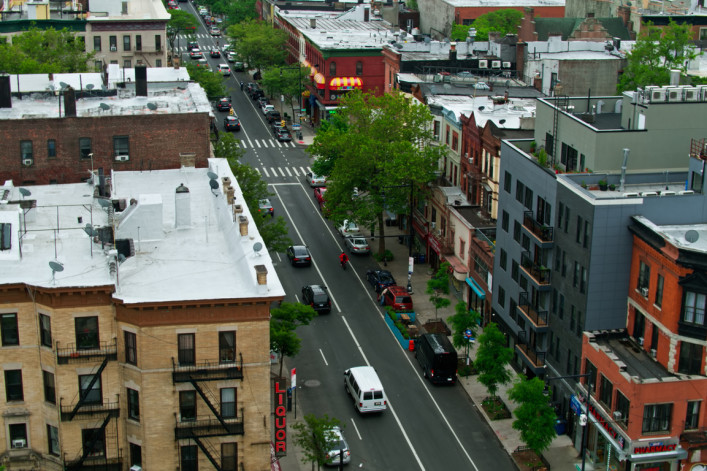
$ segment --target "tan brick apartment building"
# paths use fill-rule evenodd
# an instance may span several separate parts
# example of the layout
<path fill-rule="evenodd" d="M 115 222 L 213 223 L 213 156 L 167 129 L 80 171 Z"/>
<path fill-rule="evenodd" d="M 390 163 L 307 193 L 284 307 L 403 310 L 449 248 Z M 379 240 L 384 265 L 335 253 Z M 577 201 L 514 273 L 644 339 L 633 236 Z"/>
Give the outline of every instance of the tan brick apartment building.
<path fill-rule="evenodd" d="M 226 162 L 211 158 L 208 169 L 187 168 L 146 172 L 113 172 L 111 177 L 84 183 L 19 188 L 8 184 L 0 188 L 0 360 L 2 391 L 0 395 L 0 462 L 9 469 L 85 469 L 126 470 L 135 465 L 147 470 L 270 470 L 270 419 L 269 305 L 285 296 L 268 254 L 258 250 L 259 236 L 247 208 L 237 204 L 243 197 Z"/>

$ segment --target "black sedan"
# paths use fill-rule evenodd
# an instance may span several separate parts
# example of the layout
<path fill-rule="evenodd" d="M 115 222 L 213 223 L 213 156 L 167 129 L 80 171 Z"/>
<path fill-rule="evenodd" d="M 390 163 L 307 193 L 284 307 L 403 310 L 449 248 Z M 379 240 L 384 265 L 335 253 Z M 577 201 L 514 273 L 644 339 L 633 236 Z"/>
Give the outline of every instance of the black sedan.
<path fill-rule="evenodd" d="M 288 247 L 286 253 L 288 258 L 293 266 L 310 266 L 312 262 L 310 253 L 307 247 L 303 245 L 296 245 Z"/>
<path fill-rule="evenodd" d="M 216 106 L 218 111 L 230 111 L 231 107 L 231 99 L 228 97 L 223 97 L 225 98 L 220 98 Z"/>
<path fill-rule="evenodd" d="M 366 274 L 366 278 L 368 282 L 372 285 L 377 293 L 379 293 L 386 287 L 397 284 L 392 275 L 389 271 L 385 270 L 368 270 Z"/>
<path fill-rule="evenodd" d="M 241 129 L 241 124 L 238 118 L 234 116 L 228 116 L 224 118 L 224 129 L 227 131 L 240 131 Z"/>
<path fill-rule="evenodd" d="M 212 48 L 210 51 L 210 57 L 215 58 L 220 58 L 221 56 L 221 55 L 220 51 L 216 48 Z"/>

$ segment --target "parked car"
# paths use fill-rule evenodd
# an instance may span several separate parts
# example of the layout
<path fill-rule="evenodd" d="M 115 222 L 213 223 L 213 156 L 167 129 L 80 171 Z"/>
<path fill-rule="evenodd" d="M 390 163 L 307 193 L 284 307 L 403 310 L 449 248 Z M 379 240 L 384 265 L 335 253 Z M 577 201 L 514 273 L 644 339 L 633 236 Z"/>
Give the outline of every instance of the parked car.
<path fill-rule="evenodd" d="M 280 113 L 276 110 L 272 110 L 267 112 L 266 111 L 265 116 L 266 120 L 270 123 L 277 121 L 281 121 L 282 119 Z"/>
<path fill-rule="evenodd" d="M 224 119 L 224 129 L 227 131 L 240 131 L 241 129 L 241 124 L 237 116 L 226 116 Z"/>
<path fill-rule="evenodd" d="M 341 235 L 341 236 L 345 237 L 349 235 L 356 235 L 360 234 L 360 229 L 354 221 L 350 220 L 344 220 L 342 225 L 338 226 L 338 231 Z"/>
<path fill-rule="evenodd" d="M 229 64 L 219 64 L 218 69 L 220 73 L 224 76 L 229 76 L 231 75 L 231 71 L 229 66 L 227 65 Z"/>
<path fill-rule="evenodd" d="M 257 101 L 258 106 L 262 109 L 264 106 L 269 105 L 269 100 L 265 97 L 264 96 L 258 98 Z"/>
<path fill-rule="evenodd" d="M 349 236 L 345 238 L 345 244 L 351 254 L 366 254 L 370 253 L 370 247 L 365 237 L 361 236 Z"/>
<path fill-rule="evenodd" d="M 267 115 L 267 113 L 272 111 L 276 111 L 274 105 L 265 103 L 267 104 L 262 105 L 262 111 L 264 115 Z"/>
<path fill-rule="evenodd" d="M 366 279 L 372 286 L 377 293 L 379 293 L 385 288 L 389 286 L 396 285 L 396 282 L 392 275 L 390 271 L 386 270 L 368 270 L 366 274 Z"/>
<path fill-rule="evenodd" d="M 221 56 L 221 52 L 216 48 L 212 48 L 210 51 L 210 57 L 214 58 L 218 58 Z"/>
<path fill-rule="evenodd" d="M 350 463 L 351 459 L 351 455 L 349 447 L 339 426 L 335 426 L 325 431 L 328 452 L 327 452 L 325 457 L 326 459 L 325 464 L 331 466 L 339 466 L 342 461 L 344 465 Z"/>
<path fill-rule="evenodd" d="M 302 304 L 308 304 L 317 312 L 329 313 L 331 310 L 331 302 L 325 286 L 317 285 L 309 285 L 302 288 Z"/>
<path fill-rule="evenodd" d="M 245 70 L 245 66 L 243 62 L 239 61 L 236 61 L 237 56 L 230 54 L 229 55 L 229 61 L 233 63 L 233 70 L 236 71 L 242 72 Z"/>
<path fill-rule="evenodd" d="M 191 51 L 191 50 L 195 49 L 199 49 L 199 47 L 198 42 L 194 41 L 188 41 L 187 44 L 187 50 Z"/>
<path fill-rule="evenodd" d="M 312 172 L 307 172 L 305 178 L 310 186 L 311 187 L 321 187 L 326 186 L 326 177 L 317 175 Z"/>
<path fill-rule="evenodd" d="M 310 253 L 307 247 L 303 245 L 294 245 L 288 247 L 286 251 L 287 256 L 293 266 L 310 266 L 312 262 Z"/>
<path fill-rule="evenodd" d="M 315 198 L 321 207 L 324 203 L 324 196 L 328 188 L 324 187 L 318 187 L 314 189 L 313 193 Z"/>
<path fill-rule="evenodd" d="M 221 33 L 220 28 L 216 27 L 217 26 L 213 26 L 210 28 L 210 32 L 211 36 L 218 37 L 222 36 L 221 35 Z"/>
<path fill-rule="evenodd" d="M 413 302 L 411 297 L 406 288 L 395 285 L 391 285 L 383 290 L 381 294 L 384 297 L 382 305 L 386 306 L 390 306 L 396 311 L 410 312 L 413 311 Z"/>
<path fill-rule="evenodd" d="M 195 48 L 197 49 L 192 49 L 189 54 L 192 60 L 193 59 L 198 59 L 203 58 L 203 53 L 199 50 L 201 49 Z"/>
<path fill-rule="evenodd" d="M 262 97 L 266 96 L 262 89 L 261 90 L 257 84 L 253 84 L 254 86 L 250 88 L 249 94 L 252 100 L 256 100 L 261 97 Z"/>
<path fill-rule="evenodd" d="M 290 142 L 292 141 L 292 137 L 289 131 L 285 126 L 278 131 L 276 135 L 276 139 L 280 142 Z"/>
<path fill-rule="evenodd" d="M 207 60 L 208 59 L 201 57 L 203 58 L 198 59 L 195 66 L 206 69 L 211 70 L 211 67 Z"/>
<path fill-rule="evenodd" d="M 280 129 L 284 128 L 281 121 L 274 121 L 271 123 L 271 127 L 274 135 L 277 136 L 277 135 L 280 130 Z"/>
<path fill-rule="evenodd" d="M 230 111 L 232 105 L 231 102 L 231 98 L 229 97 L 223 97 L 218 100 L 216 107 L 218 111 Z"/>
<path fill-rule="evenodd" d="M 249 97 L 253 90 L 258 88 L 258 86 L 257 84 L 252 82 L 248 82 L 245 86 L 245 90 Z"/>
<path fill-rule="evenodd" d="M 274 209 L 269 199 L 265 198 L 266 199 L 261 199 L 258 201 L 259 207 L 259 212 L 266 214 L 270 214 L 272 218 L 273 216 L 274 218 Z"/>

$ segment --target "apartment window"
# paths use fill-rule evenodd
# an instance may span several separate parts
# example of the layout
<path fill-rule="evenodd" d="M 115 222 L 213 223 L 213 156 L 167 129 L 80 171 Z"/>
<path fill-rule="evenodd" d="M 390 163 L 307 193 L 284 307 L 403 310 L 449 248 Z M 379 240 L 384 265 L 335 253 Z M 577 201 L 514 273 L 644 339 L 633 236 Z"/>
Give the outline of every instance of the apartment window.
<path fill-rule="evenodd" d="M 533 192 L 529 187 L 526 187 L 525 190 L 524 201 L 524 205 L 527 209 L 532 210 Z"/>
<path fill-rule="evenodd" d="M 87 453 L 87 456 L 92 457 L 101 457 L 105 456 L 105 429 L 101 428 L 97 428 L 93 429 L 82 429 L 82 441 L 84 453 Z"/>
<path fill-rule="evenodd" d="M 458 143 L 459 139 L 458 133 L 455 131 L 453 131 L 452 134 L 452 149 L 453 151 L 457 151 L 458 147 Z"/>
<path fill-rule="evenodd" d="M 124 35 L 123 38 L 123 50 L 126 51 L 130 51 L 131 49 L 131 37 L 128 35 Z"/>
<path fill-rule="evenodd" d="M 194 334 L 178 334 L 178 360 L 180 365 L 195 365 L 195 338 Z"/>
<path fill-rule="evenodd" d="M 155 47 L 156 51 L 161 51 L 161 36 L 159 35 L 155 35 Z"/>
<path fill-rule="evenodd" d="M 512 178 L 511 174 L 507 171 L 505 171 L 504 174 L 504 189 L 507 193 L 511 194 L 512 182 Z"/>
<path fill-rule="evenodd" d="M 8 223 L 0 223 L 0 250 L 10 250 L 12 243 L 12 224 Z"/>
<path fill-rule="evenodd" d="M 114 156 L 123 155 L 129 156 L 129 136 L 116 136 L 113 138 Z"/>
<path fill-rule="evenodd" d="M 127 388 L 128 406 L 128 415 L 130 419 L 134 420 L 139 422 L 140 418 L 139 393 L 138 391 L 133 389 Z"/>
<path fill-rule="evenodd" d="M 79 138 L 79 143 L 80 159 L 91 159 L 90 155 L 92 152 L 92 142 L 91 138 L 83 137 L 85 138 Z"/>
<path fill-rule="evenodd" d="M 514 229 L 513 236 L 514 240 L 518 243 L 520 243 L 521 239 L 521 225 L 518 221 L 514 221 Z"/>
<path fill-rule="evenodd" d="M 574 268 L 573 283 L 573 287 L 577 287 L 579 283 L 581 268 L 578 262 L 574 262 Z"/>
<path fill-rule="evenodd" d="M 110 51 L 114 52 L 117 51 L 117 36 L 109 36 Z"/>
<path fill-rule="evenodd" d="M 21 158 L 23 161 L 27 159 L 32 160 L 33 158 L 33 148 L 32 141 L 26 140 L 21 140 L 20 143 Z"/>
<path fill-rule="evenodd" d="M 56 142 L 54 139 L 51 139 L 47 140 L 47 154 L 48 158 L 55 158 L 56 156 Z"/>
<path fill-rule="evenodd" d="M 500 253 L 499 264 L 500 268 L 506 271 L 507 261 L 507 254 L 505 250 L 504 249 L 500 249 Z"/>
<path fill-rule="evenodd" d="M 707 300 L 707 296 L 701 293 L 697 293 L 690 291 L 686 291 L 685 293 L 683 306 L 682 321 L 688 323 L 695 324 L 701 326 L 705 326 L 705 305 Z"/>
<path fill-rule="evenodd" d="M 80 394 L 86 404 L 102 404 L 102 383 L 100 375 L 88 374 L 90 375 L 79 375 L 79 382 Z M 93 380 L 95 377 L 95 383 Z"/>
<path fill-rule="evenodd" d="M 580 289 L 580 293 L 585 293 L 587 282 L 587 269 L 583 267 L 581 269 Z"/>
<path fill-rule="evenodd" d="M 23 392 L 22 370 L 5 370 L 4 373 L 6 395 L 6 399 L 8 402 L 13 401 L 24 401 Z"/>
<path fill-rule="evenodd" d="M 136 35 L 135 40 L 135 50 L 137 51 L 141 51 L 142 49 L 142 40 L 141 35 Z"/>
<path fill-rule="evenodd" d="M 47 424 L 48 450 L 51 455 L 58 456 L 60 455 L 59 436 L 58 432 L 58 428 Z"/>
<path fill-rule="evenodd" d="M 516 319 L 517 309 L 517 301 L 512 298 L 509 298 L 509 312 L 512 318 Z M 519 315 L 519 320 L 523 320 L 521 319 Z M 520 322 L 516 322 L 519 323 L 520 325 Z"/>
<path fill-rule="evenodd" d="M 181 421 L 191 421 L 196 420 L 196 391 L 180 391 L 179 396 L 180 418 Z"/>
<path fill-rule="evenodd" d="M 236 401 L 237 395 L 236 388 L 223 388 L 220 390 L 221 406 L 221 413 L 222 417 L 227 418 L 234 418 L 237 416 L 236 407 L 237 402 Z"/>
<path fill-rule="evenodd" d="M 637 289 L 640 291 L 644 289 L 648 290 L 649 286 L 650 274 L 650 266 L 642 261 L 641 260 L 639 270 L 639 275 L 637 285 Z"/>
<path fill-rule="evenodd" d="M 142 466 L 142 461 L 141 446 L 133 443 L 129 443 L 130 462 L 130 466 Z"/>
<path fill-rule="evenodd" d="M 617 418 L 617 422 L 625 428 L 628 428 L 629 419 L 630 401 L 624 396 L 620 390 L 617 390 L 616 395 L 616 411 L 620 414 Z"/>
<path fill-rule="evenodd" d="M 569 206 L 566 206 L 565 208 L 564 227 L 564 229 L 563 227 L 565 233 L 568 233 L 568 228 L 570 216 L 570 210 Z"/>
<path fill-rule="evenodd" d="M 684 374 L 692 374 L 697 375 L 701 374 L 702 359 L 703 353 L 703 347 L 700 345 L 682 341 L 680 345 L 680 350 L 678 372 Z"/>
<path fill-rule="evenodd" d="M 524 291 L 528 291 L 528 283 L 527 278 L 521 275 L 519 275 L 519 284 L 522 290 Z"/>
<path fill-rule="evenodd" d="M 94 71 L 97 72 L 101 72 L 103 69 L 103 62 L 100 60 L 95 60 L 94 63 Z"/>
<path fill-rule="evenodd" d="M 578 310 L 577 313 L 577 325 L 576 334 L 580 337 L 583 330 L 583 325 L 582 312 Z"/>
<path fill-rule="evenodd" d="M 450 141 L 450 126 L 446 124 L 445 139 L 444 143 L 448 145 L 449 145 Z"/>
<path fill-rule="evenodd" d="M 526 234 L 522 234 L 522 240 L 521 245 L 525 251 L 529 251 L 530 249 L 530 241 L 529 237 Z"/>
<path fill-rule="evenodd" d="M 99 342 L 98 319 L 97 315 L 90 317 L 79 317 L 75 319 L 75 325 L 76 345 L 78 349 L 95 349 L 99 348 Z"/>
<path fill-rule="evenodd" d="M 224 332 L 219 332 L 219 359 L 220 363 L 230 363 L 235 361 L 236 355 L 236 331 L 226 331 Z"/>
<path fill-rule="evenodd" d="M 125 361 L 127 364 L 137 365 L 137 353 L 136 338 L 136 334 L 132 332 L 124 331 Z"/>
<path fill-rule="evenodd" d="M 566 252 L 563 252 L 562 254 L 561 273 L 563 277 L 565 277 L 567 272 L 567 267 Z"/>
<path fill-rule="evenodd" d="M 553 288 L 552 293 L 552 300 L 551 309 L 553 314 L 557 314 L 558 293 L 556 289 L 554 288 Z"/>
<path fill-rule="evenodd" d="M 585 219 L 584 223 L 583 242 L 583 247 L 587 249 L 589 242 L 589 221 Z"/>
<path fill-rule="evenodd" d="M 585 374 L 590 375 L 586 377 L 585 384 L 587 386 L 587 390 L 591 393 L 596 391 L 597 377 L 597 369 L 590 361 L 585 359 Z"/>
<path fill-rule="evenodd" d="M 123 65 L 124 68 L 130 68 L 132 67 L 132 63 L 130 59 L 125 59 Z"/>
<path fill-rule="evenodd" d="M 658 307 L 662 307 L 662 303 L 664 283 L 664 279 L 662 275 L 658 274 L 656 288 L 654 304 Z"/>
<path fill-rule="evenodd" d="M 561 358 L 560 341 L 559 337 L 555 337 L 555 354 L 558 364 L 561 362 Z"/>
<path fill-rule="evenodd" d="M 577 224 L 576 229 L 576 242 L 579 243 L 581 242 L 582 229 L 583 225 L 583 219 L 582 217 L 578 215 L 576 221 Z"/>
<path fill-rule="evenodd" d="M 517 261 L 516 260 L 512 260 L 512 264 L 511 275 L 512 279 L 517 283 L 518 282 L 519 274 L 519 265 Z"/>
<path fill-rule="evenodd" d="M 498 292 L 498 303 L 501 307 L 505 307 L 505 290 L 503 287 L 499 287 Z"/>
<path fill-rule="evenodd" d="M 231 443 L 221 443 L 221 469 L 224 471 L 237 471 L 237 443 L 233 442 Z"/>
<path fill-rule="evenodd" d="M 181 467 L 181 471 L 198 471 L 197 446 L 195 445 L 188 445 L 180 447 Z"/>
<path fill-rule="evenodd" d="M 17 423 L 15 424 L 10 424 L 8 428 L 9 428 L 10 441 L 12 448 L 16 448 L 14 444 L 21 441 L 24 443 L 24 447 L 27 447 L 28 440 L 27 427 L 26 423 Z"/>
<path fill-rule="evenodd" d="M 561 321 L 564 317 L 564 307 L 565 299 L 563 294 L 559 294 L 559 299 L 558 314 Z"/>
<path fill-rule="evenodd" d="M 565 370 L 568 374 L 571 374 L 571 359 L 572 353 L 571 355 L 571 351 L 568 347 L 567 352 L 566 363 L 566 367 Z"/>
<path fill-rule="evenodd" d="M 488 280 L 488 267 L 482 259 L 475 255 L 474 262 L 474 268 L 476 272 L 482 280 Z"/>
<path fill-rule="evenodd" d="M 642 433 L 661 432 L 665 432 L 670 430 L 670 426 L 672 410 L 672 403 L 666 404 L 649 404 L 644 406 Z"/>
<path fill-rule="evenodd" d="M 565 206 L 561 201 L 559 204 L 558 216 L 557 227 L 559 228 L 563 226 L 563 215 Z"/>
<path fill-rule="evenodd" d="M 607 406 L 610 411 L 612 406 L 613 388 L 613 384 L 603 375 L 599 375 L 601 376 L 600 393 L 600 401 Z"/>
<path fill-rule="evenodd" d="M 516 180 L 516 200 L 521 203 L 523 203 L 523 201 L 525 193 L 525 186 L 520 180 Z"/>
<path fill-rule="evenodd" d="M 707 40 L 707 28 L 700 28 L 699 31 L 699 39 L 702 40 Z"/>
<path fill-rule="evenodd" d="M 688 401 L 687 406 L 686 416 L 685 423 L 685 430 L 699 429 L 699 417 L 700 411 L 701 401 Z"/>
<path fill-rule="evenodd" d="M 55 378 L 54 374 L 50 372 L 46 371 L 42 371 L 43 377 L 44 395 L 45 401 L 52 404 L 56 404 L 56 399 Z"/>
<path fill-rule="evenodd" d="M 562 250 L 561 248 L 557 247 L 555 251 L 555 255 L 554 259 L 555 265 L 555 271 L 560 271 Z"/>
<path fill-rule="evenodd" d="M 51 348 L 52 346 L 51 318 L 49 316 L 42 314 L 39 315 L 40 339 L 41 345 Z"/>
<path fill-rule="evenodd" d="M 13 313 L 11 314 L 2 314 L 0 317 L 0 330 L 3 347 L 10 346 L 15 346 L 19 345 L 19 335 L 17 319 L 17 313 Z"/>
<path fill-rule="evenodd" d="M 575 330 L 575 306 L 573 305 L 571 305 L 570 310 L 570 330 L 573 331 Z"/>
<path fill-rule="evenodd" d="M 358 76 L 364 75 L 363 74 L 363 65 L 362 61 L 357 61 L 356 64 L 356 70 L 355 74 Z"/>
<path fill-rule="evenodd" d="M 93 36 L 93 50 L 99 52 L 101 51 L 101 36 Z"/>
<path fill-rule="evenodd" d="M 155 67 L 159 68 L 162 67 L 162 60 L 160 59 L 156 59 L 155 63 Z"/>
<path fill-rule="evenodd" d="M 435 120 L 433 123 L 433 127 L 434 139 L 437 141 L 441 140 L 440 139 L 440 127 L 441 125 L 439 121 Z"/>
<path fill-rule="evenodd" d="M 551 330 L 549 333 L 549 338 L 548 345 L 549 347 L 548 354 L 550 357 L 554 357 L 554 344 L 553 333 Z"/>

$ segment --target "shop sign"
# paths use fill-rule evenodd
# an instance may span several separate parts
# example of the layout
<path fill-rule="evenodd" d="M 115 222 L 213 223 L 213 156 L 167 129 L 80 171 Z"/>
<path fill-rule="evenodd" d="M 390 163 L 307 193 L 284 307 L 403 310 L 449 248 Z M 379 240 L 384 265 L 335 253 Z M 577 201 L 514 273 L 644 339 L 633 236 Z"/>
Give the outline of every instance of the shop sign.
<path fill-rule="evenodd" d="M 658 444 L 651 444 L 647 446 L 640 446 L 635 448 L 633 454 L 641 454 L 649 453 L 668 452 L 673 451 L 677 448 L 677 444 L 664 444 L 660 443 Z"/>
<path fill-rule="evenodd" d="M 579 399 L 578 399 L 576 395 L 572 395 L 571 398 L 570 404 L 570 408 L 576 415 L 580 415 L 582 412 L 581 403 Z"/>
<path fill-rule="evenodd" d="M 275 453 L 286 453 L 286 395 L 286 390 L 281 388 L 279 382 L 275 382 L 275 442 Z"/>
<path fill-rule="evenodd" d="M 616 440 L 620 435 L 601 414 L 597 410 L 591 403 L 587 405 L 588 410 L 597 421 L 600 426 L 605 429 L 612 438 Z"/>

